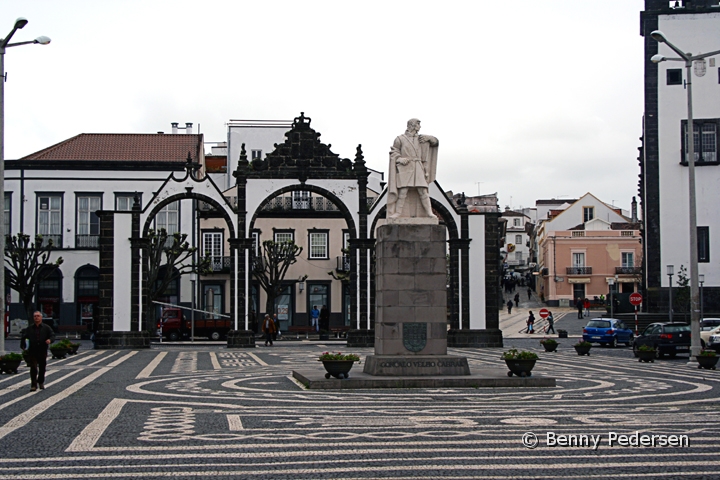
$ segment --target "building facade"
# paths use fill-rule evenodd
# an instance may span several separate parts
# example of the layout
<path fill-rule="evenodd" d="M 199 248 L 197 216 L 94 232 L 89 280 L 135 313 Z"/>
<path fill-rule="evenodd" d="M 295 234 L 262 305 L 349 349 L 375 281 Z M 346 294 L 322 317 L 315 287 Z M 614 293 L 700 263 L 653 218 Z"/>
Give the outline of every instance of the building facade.
<path fill-rule="evenodd" d="M 687 152 L 687 91 L 684 86 L 687 80 L 683 62 L 652 63 L 652 57 L 659 53 L 668 57 L 676 56 L 670 48 L 653 40 L 650 34 L 656 30 L 662 31 L 668 40 L 686 52 L 700 53 L 720 50 L 716 33 L 720 27 L 720 2 L 716 0 L 682 0 L 675 2 L 647 0 L 641 16 L 641 33 L 644 42 L 645 88 L 645 107 L 643 123 L 643 143 L 640 152 L 640 194 L 645 228 L 643 233 L 644 249 L 645 309 L 651 312 L 667 311 L 669 278 L 666 274 L 667 265 L 673 265 L 676 273 L 682 265 L 688 270 L 690 253 L 688 171 Z M 704 312 L 720 312 L 720 268 L 716 257 L 720 251 L 720 217 L 716 209 L 718 187 L 720 183 L 720 162 L 717 137 L 720 126 L 720 57 L 715 56 L 693 65 L 692 87 L 694 120 L 693 141 L 695 146 L 697 225 L 699 260 L 699 273 L 704 275 L 703 296 Z"/>

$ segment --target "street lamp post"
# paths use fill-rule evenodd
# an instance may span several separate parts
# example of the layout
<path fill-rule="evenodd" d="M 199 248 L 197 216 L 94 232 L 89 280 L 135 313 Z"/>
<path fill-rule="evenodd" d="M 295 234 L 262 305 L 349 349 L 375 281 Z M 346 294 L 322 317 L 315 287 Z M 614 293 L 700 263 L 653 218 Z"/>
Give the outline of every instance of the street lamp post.
<path fill-rule="evenodd" d="M 610 300 L 610 318 L 614 318 L 614 300 L 613 295 L 615 282 L 615 278 L 609 278 L 608 280 L 609 288 Z"/>
<path fill-rule="evenodd" d="M 704 309 L 703 292 L 704 278 L 704 274 L 699 274 L 698 277 L 699 277 L 700 291 L 700 316 L 701 322 L 704 317 Z"/>
<path fill-rule="evenodd" d="M 667 274 L 669 277 L 669 321 L 672 322 L 673 320 L 672 293 L 672 278 L 674 274 L 674 266 L 672 265 L 667 265 Z"/>
<path fill-rule="evenodd" d="M 0 199 L 2 208 L 0 208 L 0 253 L 2 256 L 2 267 L 0 274 L 0 313 L 2 316 L 2 334 L 0 334 L 0 354 L 4 354 L 5 350 L 5 328 L 6 306 L 4 263 L 5 237 L 8 232 L 5 232 L 4 221 L 4 201 L 5 197 L 4 180 L 4 84 L 6 79 L 4 67 L 4 59 L 6 48 L 29 44 L 37 44 L 46 45 L 50 43 L 50 38 L 43 36 L 37 37 L 35 40 L 22 42 L 9 43 L 12 37 L 17 30 L 24 28 L 28 21 L 27 19 L 21 17 L 16 20 L 11 32 L 4 38 L 0 39 Z"/>
<path fill-rule="evenodd" d="M 697 218 L 695 183 L 695 163 L 694 136 L 695 130 L 693 121 L 691 68 L 694 61 L 720 54 L 720 50 L 694 56 L 681 50 L 669 41 L 661 31 L 657 30 L 651 33 L 651 37 L 659 43 L 664 43 L 682 58 L 668 58 L 658 53 L 651 58 L 651 62 L 658 63 L 665 61 L 685 61 L 686 73 L 687 105 L 688 117 L 687 121 L 688 171 L 689 193 L 690 250 L 690 277 L 691 299 L 691 356 L 696 357 L 701 353 L 700 334 L 700 325 L 698 263 Z"/>

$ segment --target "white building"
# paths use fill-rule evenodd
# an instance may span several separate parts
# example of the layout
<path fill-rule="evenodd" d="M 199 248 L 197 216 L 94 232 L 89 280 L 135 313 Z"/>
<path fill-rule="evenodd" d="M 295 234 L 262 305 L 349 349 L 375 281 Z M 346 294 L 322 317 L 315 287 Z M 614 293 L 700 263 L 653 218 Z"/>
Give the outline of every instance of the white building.
<path fill-rule="evenodd" d="M 676 274 L 681 266 L 689 269 L 690 255 L 688 169 L 686 155 L 687 103 L 685 63 L 668 61 L 657 64 L 650 59 L 658 53 L 670 58 L 678 56 L 666 45 L 659 43 L 649 35 L 656 30 L 662 31 L 668 40 L 686 52 L 700 53 L 720 50 L 720 2 L 716 0 L 701 0 L 670 2 L 663 0 L 646 0 L 641 26 L 645 50 L 645 107 L 642 150 L 640 158 L 642 211 L 645 224 L 644 239 L 645 296 L 649 311 L 666 310 L 669 282 L 666 267 L 673 264 Z M 720 270 L 716 257 L 720 251 L 720 216 L 717 210 L 718 191 L 720 187 L 720 162 L 718 156 L 718 132 L 720 125 L 720 84 L 718 80 L 720 55 L 694 64 L 692 83 L 696 179 L 699 273 L 704 275 L 704 311 L 720 312 Z"/>

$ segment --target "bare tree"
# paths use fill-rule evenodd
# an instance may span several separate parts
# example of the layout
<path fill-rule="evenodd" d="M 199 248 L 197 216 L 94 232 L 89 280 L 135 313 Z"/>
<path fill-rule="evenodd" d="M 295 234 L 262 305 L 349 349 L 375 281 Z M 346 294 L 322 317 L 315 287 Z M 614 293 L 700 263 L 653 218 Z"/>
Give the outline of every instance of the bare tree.
<path fill-rule="evenodd" d="M 192 273 L 206 273 L 210 269 L 210 258 L 200 258 L 196 264 L 191 261 L 198 247 L 190 247 L 186 240 L 187 234 L 176 232 L 170 236 L 164 228 L 157 231 L 150 229 L 148 236 L 148 242 L 146 250 L 148 265 L 148 273 L 147 282 L 150 302 L 147 312 L 147 328 L 152 329 L 156 321 L 154 303 L 171 284 L 185 274 Z"/>
<path fill-rule="evenodd" d="M 53 241 L 49 240 L 45 245 L 42 235 L 36 235 L 34 243 L 30 243 L 30 236 L 19 232 L 16 236 L 7 237 L 5 253 L 6 273 L 6 283 L 12 289 L 18 292 L 26 313 L 27 320 L 31 320 L 35 309 L 33 300 L 36 295 L 40 283 L 54 272 L 64 262 L 61 257 L 54 262 L 50 262 L 50 253 L 53 249 Z"/>
<path fill-rule="evenodd" d="M 258 281 L 265 292 L 267 297 L 266 302 L 266 313 L 273 314 L 275 300 L 282 293 L 282 283 L 289 267 L 296 262 L 298 257 L 303 249 L 292 241 L 280 242 L 275 242 L 271 240 L 267 240 L 262 243 L 262 256 L 253 258 L 252 267 L 252 271 L 254 276 Z"/>

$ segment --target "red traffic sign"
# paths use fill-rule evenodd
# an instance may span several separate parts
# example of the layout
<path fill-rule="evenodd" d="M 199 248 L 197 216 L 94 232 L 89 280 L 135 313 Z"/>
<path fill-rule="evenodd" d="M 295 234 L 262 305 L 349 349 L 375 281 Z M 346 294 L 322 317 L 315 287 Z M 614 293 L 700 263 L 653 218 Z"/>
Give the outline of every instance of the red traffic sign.
<path fill-rule="evenodd" d="M 542 308 L 539 312 L 540 317 L 544 319 L 548 317 L 549 315 L 549 310 L 545 308 Z"/>
<path fill-rule="evenodd" d="M 638 293 L 633 293 L 629 296 L 629 300 L 632 305 L 637 306 L 641 304 L 643 299 L 642 300 L 642 295 Z"/>

